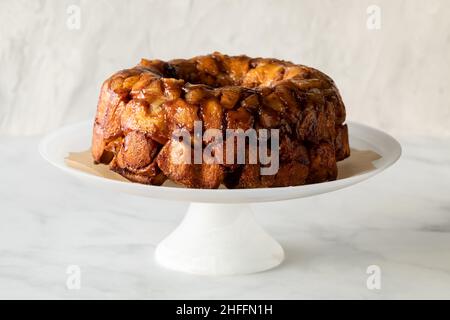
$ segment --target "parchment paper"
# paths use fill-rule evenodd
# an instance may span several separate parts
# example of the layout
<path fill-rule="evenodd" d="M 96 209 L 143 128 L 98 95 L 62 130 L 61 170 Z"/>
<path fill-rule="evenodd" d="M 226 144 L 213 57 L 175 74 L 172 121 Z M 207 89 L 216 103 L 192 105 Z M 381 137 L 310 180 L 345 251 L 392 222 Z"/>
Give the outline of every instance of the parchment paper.
<path fill-rule="evenodd" d="M 338 162 L 338 180 L 366 173 L 376 169 L 373 162 L 381 158 L 380 155 L 372 150 L 365 150 L 351 149 L 351 156 L 343 161 Z M 108 165 L 100 164 L 94 164 L 90 150 L 78 152 L 70 152 L 68 156 L 65 159 L 67 165 L 75 169 L 91 174 L 109 179 L 123 181 L 132 183 L 132 182 L 118 174 L 110 170 L 109 169 Z M 168 181 L 163 184 L 164 186 L 183 187 L 170 181 Z"/>

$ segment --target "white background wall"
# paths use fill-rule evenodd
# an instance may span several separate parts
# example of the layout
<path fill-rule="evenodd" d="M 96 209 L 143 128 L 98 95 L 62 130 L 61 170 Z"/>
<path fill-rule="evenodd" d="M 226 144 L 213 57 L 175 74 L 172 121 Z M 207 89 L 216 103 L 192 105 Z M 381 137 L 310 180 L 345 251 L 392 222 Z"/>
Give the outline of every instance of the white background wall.
<path fill-rule="evenodd" d="M 141 57 L 167 59 L 209 53 L 216 50 L 229 54 L 276 57 L 316 67 L 332 76 L 340 89 L 347 107 L 349 119 L 366 123 L 399 135 L 450 135 L 450 0 L 335 0 L 269 1 L 207 0 L 189 1 L 161 0 L 155 1 L 133 0 L 40 0 L 0 0 L 0 134 L 33 134 L 47 131 L 62 125 L 93 117 L 101 82 L 116 70 L 135 65 Z M 381 7 L 381 30 L 369 30 L 366 25 L 368 17 L 366 10 L 371 3 Z M 78 5 L 81 11 L 81 28 L 73 31 L 67 27 L 69 5 Z"/>

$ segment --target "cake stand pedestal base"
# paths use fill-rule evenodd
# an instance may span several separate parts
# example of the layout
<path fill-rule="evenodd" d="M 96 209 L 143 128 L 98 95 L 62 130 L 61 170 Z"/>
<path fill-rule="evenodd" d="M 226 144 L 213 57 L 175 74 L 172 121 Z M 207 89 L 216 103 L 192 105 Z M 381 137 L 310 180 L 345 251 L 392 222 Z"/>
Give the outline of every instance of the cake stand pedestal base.
<path fill-rule="evenodd" d="M 281 246 L 264 231 L 256 222 L 249 207 L 244 203 L 266 202 L 305 198 L 338 190 L 356 184 L 382 172 L 397 161 L 401 154 L 401 146 L 395 139 L 379 130 L 357 123 L 348 123 L 352 149 L 352 156 L 341 163 L 340 169 L 347 168 L 349 175 L 336 181 L 308 185 L 274 188 L 262 188 L 239 190 L 212 190 L 157 186 L 115 181 L 92 169 L 92 161 L 90 157 L 82 164 L 83 170 L 67 161 L 74 152 L 82 153 L 91 148 L 92 134 L 92 120 L 85 122 L 62 128 L 50 134 L 43 139 L 39 147 L 41 155 L 50 163 L 81 180 L 89 186 L 112 190 L 111 194 L 124 193 L 155 199 L 174 201 L 187 201 L 192 203 L 184 220 L 176 230 L 158 245 L 156 252 L 156 260 L 162 265 L 168 268 L 185 272 L 209 275 L 227 275 L 258 272 L 272 268 L 280 264 L 285 256 Z"/>
<path fill-rule="evenodd" d="M 284 260 L 284 252 L 280 244 L 267 233 L 262 228 L 256 221 L 249 205 L 240 204 L 191 203 L 184 219 L 176 229 L 156 247 L 155 257 L 158 263 L 167 268 L 178 271 L 204 275 L 229 275 L 253 273 L 273 268 L 279 265 Z"/>

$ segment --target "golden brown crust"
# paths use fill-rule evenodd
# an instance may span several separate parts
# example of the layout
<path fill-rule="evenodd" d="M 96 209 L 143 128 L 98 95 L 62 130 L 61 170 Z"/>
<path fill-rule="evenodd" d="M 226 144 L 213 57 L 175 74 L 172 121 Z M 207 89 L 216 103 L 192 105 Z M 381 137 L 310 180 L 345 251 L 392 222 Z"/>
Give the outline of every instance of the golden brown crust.
<path fill-rule="evenodd" d="M 192 188 L 207 188 L 211 189 L 218 188 L 223 181 L 224 171 L 221 165 L 217 164 L 194 164 L 192 160 L 191 164 L 180 161 L 184 156 L 185 152 L 189 152 L 193 156 L 193 150 L 186 150 L 192 148 L 181 142 L 172 139 L 167 143 L 166 143 L 157 156 L 157 163 L 159 167 L 169 179 Z"/>
<path fill-rule="evenodd" d="M 348 130 L 345 124 L 345 108 L 338 90 L 330 77 L 315 69 L 285 61 L 243 56 L 227 56 L 216 52 L 210 55 L 167 61 L 142 59 L 138 66 L 118 72 L 105 81 L 101 89 L 93 130 L 92 153 L 95 162 L 109 163 L 111 169 L 136 182 L 159 185 L 167 178 L 192 188 L 216 188 L 222 183 L 231 188 L 246 188 L 292 186 L 334 180 L 337 175 L 336 161 L 342 160 L 349 156 Z M 171 138 L 175 129 L 184 128 L 193 134 L 195 120 L 201 120 L 205 129 L 218 129 L 224 133 L 226 129 L 275 128 L 280 131 L 280 168 L 276 174 L 269 176 L 260 176 L 261 164 L 177 164 L 175 159 L 182 148 L 189 147 Z"/>

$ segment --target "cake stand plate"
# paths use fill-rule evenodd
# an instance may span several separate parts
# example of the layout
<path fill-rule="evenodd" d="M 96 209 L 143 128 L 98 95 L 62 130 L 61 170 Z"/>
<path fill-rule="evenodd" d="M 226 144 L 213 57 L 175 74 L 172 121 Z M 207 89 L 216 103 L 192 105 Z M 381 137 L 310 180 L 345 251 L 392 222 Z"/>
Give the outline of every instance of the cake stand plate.
<path fill-rule="evenodd" d="M 349 123 L 350 143 L 352 150 L 351 157 L 339 163 L 339 176 L 336 181 L 293 187 L 252 189 L 220 189 L 214 190 L 186 188 L 167 183 L 162 186 L 152 186 L 128 182 L 105 176 L 95 170 L 97 166 L 91 166 L 92 160 L 86 161 L 85 166 L 75 166 L 67 161 L 68 155 L 75 152 L 82 153 L 89 149 L 91 141 L 92 123 L 89 121 L 62 128 L 46 136 L 41 142 L 39 148 L 41 155 L 50 163 L 90 185 L 96 185 L 101 188 L 146 197 L 174 201 L 191 202 L 187 213 L 180 225 L 157 246 L 155 256 L 158 263 L 167 268 L 184 272 L 207 275 L 231 275 L 257 272 L 273 268 L 280 264 L 284 258 L 284 252 L 280 244 L 261 228 L 256 221 L 249 203 L 268 202 L 302 198 L 330 192 L 350 186 L 365 180 L 381 172 L 396 162 L 401 154 L 401 146 L 393 137 L 379 130 L 357 123 Z"/>

